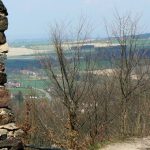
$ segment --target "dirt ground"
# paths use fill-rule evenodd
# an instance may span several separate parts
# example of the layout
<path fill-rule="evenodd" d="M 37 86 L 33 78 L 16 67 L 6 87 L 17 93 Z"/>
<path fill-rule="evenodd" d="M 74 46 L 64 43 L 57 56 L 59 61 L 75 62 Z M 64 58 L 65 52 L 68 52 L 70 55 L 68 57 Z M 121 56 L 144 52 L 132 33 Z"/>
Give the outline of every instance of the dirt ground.
<path fill-rule="evenodd" d="M 99 150 L 150 150 L 150 137 L 146 137 L 148 138 L 143 138 L 139 139 L 141 138 L 137 139 L 139 138 L 128 140 L 126 142 L 118 143 L 114 143 L 107 146 Z"/>

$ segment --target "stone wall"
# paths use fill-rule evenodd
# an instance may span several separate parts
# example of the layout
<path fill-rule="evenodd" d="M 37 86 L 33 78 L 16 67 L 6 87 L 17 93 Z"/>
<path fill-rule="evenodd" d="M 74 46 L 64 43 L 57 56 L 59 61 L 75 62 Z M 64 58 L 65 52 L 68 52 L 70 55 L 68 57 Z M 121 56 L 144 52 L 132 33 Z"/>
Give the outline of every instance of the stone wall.
<path fill-rule="evenodd" d="M 9 92 L 6 88 L 5 85 L 7 82 L 7 76 L 5 70 L 5 64 L 7 59 L 7 55 L 9 48 L 7 42 L 6 37 L 4 32 L 8 29 L 8 17 L 7 19 L 8 14 L 7 10 L 2 1 L 0 0 L 0 149 L 4 148 L 7 149 L 23 149 L 22 144 L 20 138 L 23 133 L 23 131 L 17 127 L 15 123 L 15 119 L 10 107 L 10 97 Z"/>

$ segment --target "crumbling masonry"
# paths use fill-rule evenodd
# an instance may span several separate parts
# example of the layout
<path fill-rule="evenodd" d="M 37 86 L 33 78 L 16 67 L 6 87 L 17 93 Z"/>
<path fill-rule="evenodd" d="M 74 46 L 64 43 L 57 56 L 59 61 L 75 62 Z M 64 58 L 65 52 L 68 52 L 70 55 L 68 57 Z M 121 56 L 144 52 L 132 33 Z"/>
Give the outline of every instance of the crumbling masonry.
<path fill-rule="evenodd" d="M 0 149 L 9 149 L 13 150 L 13 149 L 17 150 L 18 149 L 23 149 L 22 144 L 19 138 L 23 133 L 23 131 L 16 126 L 14 116 L 11 110 L 10 105 L 10 96 L 8 90 L 6 89 L 5 85 L 7 81 L 7 76 L 5 72 L 5 64 L 7 57 L 8 49 L 8 45 L 6 39 L 5 33 L 4 33 L 8 28 L 8 17 L 7 19 L 8 14 L 7 10 L 2 1 L 0 0 Z"/>

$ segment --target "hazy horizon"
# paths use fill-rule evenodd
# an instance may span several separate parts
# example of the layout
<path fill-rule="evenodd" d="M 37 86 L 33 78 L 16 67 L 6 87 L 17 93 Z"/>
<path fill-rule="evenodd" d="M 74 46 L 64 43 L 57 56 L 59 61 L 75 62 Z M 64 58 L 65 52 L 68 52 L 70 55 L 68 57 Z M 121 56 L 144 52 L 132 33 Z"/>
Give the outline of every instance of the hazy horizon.
<path fill-rule="evenodd" d="M 96 29 L 94 36 L 97 37 L 106 37 L 104 25 L 104 19 L 111 21 L 115 9 L 117 9 L 120 14 L 131 12 L 134 15 L 140 15 L 141 19 L 140 23 L 143 28 L 142 31 L 146 33 L 150 33 L 150 22 L 148 19 L 150 16 L 149 11 L 150 1 L 144 0 L 139 0 L 137 3 L 137 0 L 108 0 L 79 0 L 73 1 L 65 0 L 61 1 L 55 0 L 27 0 L 23 1 L 13 0 L 12 1 L 8 0 L 2 0 L 6 6 L 8 10 L 9 16 L 8 15 L 9 21 L 9 28 L 6 32 L 8 41 L 12 41 L 18 39 L 39 39 L 41 38 L 48 39 L 49 37 L 50 24 L 54 23 L 56 21 L 70 21 L 75 22 L 81 15 L 85 15 L 92 23 Z"/>

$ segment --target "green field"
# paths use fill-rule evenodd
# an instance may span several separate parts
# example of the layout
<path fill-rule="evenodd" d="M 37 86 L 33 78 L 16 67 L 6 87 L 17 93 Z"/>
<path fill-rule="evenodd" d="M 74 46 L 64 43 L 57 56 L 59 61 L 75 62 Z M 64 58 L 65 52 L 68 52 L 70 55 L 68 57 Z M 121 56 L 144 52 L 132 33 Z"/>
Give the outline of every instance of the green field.
<path fill-rule="evenodd" d="M 20 91 L 25 95 L 30 93 L 31 89 L 27 88 L 9 88 L 10 92 L 14 94 L 18 93 Z"/>
<path fill-rule="evenodd" d="M 17 88 L 19 87 L 15 88 L 16 87 L 12 88 L 9 88 L 10 91 L 12 91 L 10 92 L 14 94 L 19 92 L 20 90 L 24 95 L 28 95 L 33 92 L 33 91 L 37 93 L 37 95 L 41 95 L 44 96 L 42 92 L 37 89 L 47 89 L 50 85 L 50 83 L 48 79 L 40 79 L 34 78 L 28 75 L 26 75 L 19 73 L 9 73 L 8 76 L 8 81 L 14 82 L 18 82 L 21 83 L 21 87 Z"/>

